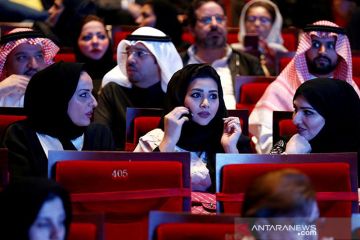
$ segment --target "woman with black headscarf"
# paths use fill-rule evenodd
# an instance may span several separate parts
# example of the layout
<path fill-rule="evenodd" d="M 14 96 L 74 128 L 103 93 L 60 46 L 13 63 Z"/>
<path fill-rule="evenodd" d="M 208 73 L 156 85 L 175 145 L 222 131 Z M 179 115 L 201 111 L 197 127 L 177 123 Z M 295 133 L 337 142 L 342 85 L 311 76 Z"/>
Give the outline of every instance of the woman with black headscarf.
<path fill-rule="evenodd" d="M 228 117 L 227 110 L 224 103 L 220 77 L 211 66 L 204 64 L 190 64 L 175 73 L 169 82 L 167 92 L 165 98 L 165 115 L 162 120 L 160 128 L 152 130 L 140 139 L 135 151 L 148 151 L 159 150 L 163 152 L 186 151 L 191 151 L 191 165 L 192 189 L 196 191 L 213 191 L 215 156 L 216 153 L 229 153 L 250 152 L 249 139 L 241 134 L 240 120 L 236 117 Z"/>
<path fill-rule="evenodd" d="M 271 153 L 310 153 L 347 152 L 357 152 L 360 148 L 360 100 L 353 87 L 344 81 L 334 79 L 322 78 L 318 78 L 303 83 L 297 90 L 293 98 L 294 108 L 293 123 L 297 126 L 298 133 L 291 137 L 287 144 L 282 140 L 275 145 Z"/>
<path fill-rule="evenodd" d="M 70 198 L 68 192 L 56 183 L 47 179 L 31 178 L 18 179 L 9 184 L 5 190 L 0 194 L 0 209 L 1 213 L 0 220 L 0 230 L 2 239 L 13 240 L 26 240 L 55 239 L 62 240 L 67 239 L 69 232 L 69 228 L 72 216 Z"/>
<path fill-rule="evenodd" d="M 47 158 L 49 150 L 114 150 L 114 144 L 110 130 L 105 126 L 98 124 L 90 124 L 94 108 L 98 105 L 92 93 L 92 80 L 85 70 L 83 64 L 59 62 L 52 65 L 39 72 L 32 77 L 25 92 L 24 108 L 27 116 L 26 120 L 20 121 L 10 125 L 5 134 L 2 145 L 8 148 L 9 152 L 9 168 L 11 177 L 22 177 L 26 176 L 47 177 Z"/>
<path fill-rule="evenodd" d="M 100 18 L 94 15 L 89 15 L 82 19 L 77 30 L 76 35 L 76 40 L 74 44 L 74 51 L 76 58 L 77 62 L 85 63 L 86 68 L 89 74 L 93 80 L 95 97 L 96 96 L 99 91 L 102 79 L 106 73 L 112 69 L 116 64 L 113 58 L 112 44 L 105 28 L 104 21 Z"/>

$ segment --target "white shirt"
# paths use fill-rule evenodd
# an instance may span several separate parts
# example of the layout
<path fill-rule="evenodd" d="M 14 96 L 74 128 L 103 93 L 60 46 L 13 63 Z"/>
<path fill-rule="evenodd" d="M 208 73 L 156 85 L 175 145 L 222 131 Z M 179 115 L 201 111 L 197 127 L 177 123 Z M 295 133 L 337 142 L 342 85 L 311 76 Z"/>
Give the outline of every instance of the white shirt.
<path fill-rule="evenodd" d="M 60 141 L 58 139 L 45 134 L 36 133 L 38 138 L 45 153 L 48 158 L 48 151 L 51 150 L 64 150 L 62 145 Z M 82 135 L 75 139 L 71 140 L 71 141 L 75 148 L 79 151 L 82 149 L 84 141 L 84 134 L 82 134 Z"/>

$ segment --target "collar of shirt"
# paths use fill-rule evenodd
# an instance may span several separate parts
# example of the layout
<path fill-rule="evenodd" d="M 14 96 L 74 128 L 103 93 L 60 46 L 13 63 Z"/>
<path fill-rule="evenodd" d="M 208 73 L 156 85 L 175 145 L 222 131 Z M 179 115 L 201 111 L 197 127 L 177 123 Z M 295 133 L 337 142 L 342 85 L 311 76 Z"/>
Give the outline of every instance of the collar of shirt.
<path fill-rule="evenodd" d="M 211 65 L 212 66 L 215 68 L 218 67 L 223 67 L 228 65 L 228 60 L 230 57 L 232 53 L 232 48 L 228 45 L 226 45 L 226 54 L 223 58 L 215 60 Z M 193 45 L 188 48 L 187 52 L 189 56 L 189 60 L 188 64 L 197 63 L 204 63 L 204 61 L 198 57 L 197 58 L 196 51 L 196 47 L 197 46 Z"/>

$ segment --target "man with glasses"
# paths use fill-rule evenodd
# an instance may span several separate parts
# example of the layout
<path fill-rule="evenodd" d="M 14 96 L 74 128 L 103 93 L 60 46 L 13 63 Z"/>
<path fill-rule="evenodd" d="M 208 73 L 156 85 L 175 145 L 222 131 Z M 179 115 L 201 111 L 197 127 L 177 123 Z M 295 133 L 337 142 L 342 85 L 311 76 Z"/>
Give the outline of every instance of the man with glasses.
<path fill-rule="evenodd" d="M 27 28 L 16 28 L 11 31 L 0 39 L 0 107 L 23 107 L 25 90 L 32 76 L 49 65 L 53 63 L 53 58 L 59 50 L 59 47 L 52 41 L 43 34 Z"/>
<path fill-rule="evenodd" d="M 195 38 L 195 42 L 186 52 L 182 53 L 182 57 L 184 65 L 195 63 L 207 63 L 212 65 L 217 71 L 221 78 L 223 88 L 225 104 L 228 109 L 235 109 L 236 105 L 235 92 L 235 75 L 264 75 L 258 59 L 248 54 L 233 50 L 227 43 L 227 37 L 226 18 L 223 7 L 213 0 L 195 0 L 189 12 L 189 22 L 191 30 Z"/>
<path fill-rule="evenodd" d="M 183 67 L 180 56 L 177 51 L 170 38 L 161 31 L 151 27 L 141 27 L 136 30 L 125 39 L 120 42 L 117 49 L 117 59 L 118 65 L 105 75 L 102 84 L 101 92 L 98 98 L 98 106 L 95 111 L 94 120 L 110 127 L 114 135 L 115 142 L 118 149 L 123 150 L 125 143 L 126 111 L 127 107 L 156 108 L 162 108 L 164 105 L 164 98 L 168 83 L 171 77 L 175 72 Z"/>
<path fill-rule="evenodd" d="M 296 90 L 303 82 L 316 78 L 333 78 L 342 80 L 347 82 L 354 87 L 359 96 L 360 92 L 352 76 L 352 62 L 350 45 L 344 29 L 333 23 L 325 20 L 320 20 L 304 28 L 304 32 L 301 37 L 297 51 L 294 57 L 276 79 L 269 86 L 254 108 L 249 118 L 249 128 L 258 153 L 269 153 L 272 147 L 272 123 L 273 111 L 293 111 L 293 97 Z"/>

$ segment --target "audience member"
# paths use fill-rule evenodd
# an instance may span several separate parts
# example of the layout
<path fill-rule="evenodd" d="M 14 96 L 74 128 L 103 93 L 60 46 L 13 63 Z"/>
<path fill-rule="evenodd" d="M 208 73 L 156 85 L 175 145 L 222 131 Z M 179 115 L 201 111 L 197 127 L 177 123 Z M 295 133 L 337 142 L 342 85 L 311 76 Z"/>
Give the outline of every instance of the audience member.
<path fill-rule="evenodd" d="M 106 127 L 99 124 L 90 124 L 94 108 L 96 107 L 97 103 L 91 92 L 93 87 L 91 78 L 84 69 L 84 65 L 79 63 L 69 63 L 59 62 L 48 67 L 34 75 L 30 81 L 25 94 L 25 99 L 24 108 L 28 119 L 17 122 L 9 126 L 2 141 L 2 146 L 7 147 L 9 151 L 9 163 L 10 177 L 24 176 L 47 177 L 48 173 L 47 159 L 49 150 L 114 150 L 114 144 L 110 130 Z"/>
<path fill-rule="evenodd" d="M 110 44 L 110 40 L 104 24 L 103 20 L 98 17 L 94 15 L 87 15 L 82 21 L 80 25 L 77 33 L 76 42 L 74 45 L 74 50 L 76 57 L 77 62 L 85 63 L 85 66 L 89 75 L 93 79 L 94 91 L 97 94 L 100 88 L 101 81 L 105 74 L 112 69 L 115 65 L 113 58 L 112 45 Z"/>
<path fill-rule="evenodd" d="M 172 41 L 178 50 L 182 50 L 186 49 L 186 44 L 182 40 L 182 26 L 178 18 L 178 13 L 176 8 L 169 1 L 165 0 L 147 0 L 144 4 L 141 9 L 141 13 L 136 20 L 137 24 L 142 27 L 142 26 L 146 26 L 153 27 L 160 30 L 169 36 L 170 36 Z"/>
<path fill-rule="evenodd" d="M 35 22 L 34 28 L 40 30 L 50 37 L 55 40 L 58 45 L 62 47 L 72 47 L 73 43 L 76 38 L 76 28 L 81 21 L 81 19 L 88 15 L 92 14 L 96 15 L 97 11 L 97 8 L 93 0 L 42 0 L 45 8 L 48 9 L 49 16 L 47 20 L 43 22 Z"/>
<path fill-rule="evenodd" d="M 250 55 L 245 53 L 233 50 L 227 43 L 227 37 L 226 18 L 223 7 L 213 0 L 195 0 L 189 12 L 189 20 L 190 28 L 195 38 L 195 43 L 185 52 L 182 55 L 184 65 L 195 63 L 206 63 L 210 64 L 214 67 L 221 77 L 224 95 L 225 104 L 228 109 L 235 109 L 236 105 L 235 92 L 235 75 L 262 75 L 264 74 L 256 57 Z"/>
<path fill-rule="evenodd" d="M 31 77 L 38 71 L 43 69 L 50 64 L 53 63 L 53 59 L 59 49 L 51 40 L 45 37 L 42 33 L 34 31 L 30 29 L 22 28 L 16 28 L 1 38 L 0 45 L 0 107 L 23 107 L 24 95 L 26 88 Z"/>
<path fill-rule="evenodd" d="M 312 152 L 316 153 L 335 152 L 356 152 L 360 150 L 360 100 L 353 87 L 344 81 L 334 79 L 318 78 L 303 83 L 297 90 L 293 98 L 294 110 L 293 122 L 296 126 L 298 131 L 286 144 L 284 140 L 277 142 L 270 153 L 307 153 Z"/>
<path fill-rule="evenodd" d="M 265 74 L 269 76 L 275 74 L 275 57 L 277 52 L 287 52 L 287 49 L 283 45 L 283 40 L 281 35 L 282 25 L 282 16 L 276 4 L 269 0 L 253 0 L 246 3 L 242 10 L 240 17 L 239 24 L 240 31 L 239 32 L 239 43 L 233 44 L 231 47 L 242 50 L 258 50 L 260 53 L 260 62 Z M 252 49 L 245 45 L 246 44 L 245 38 L 247 34 L 257 35 L 259 39 L 257 43 L 259 49 Z"/>
<path fill-rule="evenodd" d="M 272 82 L 256 105 L 249 118 L 250 131 L 255 137 L 253 138 L 258 153 L 269 153 L 272 146 L 272 111 L 293 111 L 292 99 L 297 88 L 304 82 L 317 77 L 336 78 L 348 82 L 360 96 L 360 92 L 352 78 L 352 63 L 350 45 L 348 39 L 344 33 L 344 30 L 333 23 L 328 21 L 322 20 L 310 25 L 304 29 L 305 33 L 302 36 L 295 56 L 274 82 Z"/>
<path fill-rule="evenodd" d="M 29 178 L 19 179 L 9 184 L 5 190 L 0 195 L 0 200 L 1 218 L 0 223 L 1 235 L 3 239 L 12 240 L 17 240 L 21 239 L 26 240 L 54 239 L 61 240 L 66 240 L 69 233 L 70 222 L 72 217 L 70 199 L 68 192 L 56 183 L 47 179 Z"/>
<path fill-rule="evenodd" d="M 249 187 L 245 193 L 244 202 L 242 210 L 242 217 L 252 218 L 253 225 L 266 225 L 268 224 L 275 225 L 279 224 L 284 225 L 297 225 L 304 224 L 310 227 L 319 216 L 319 211 L 316 200 L 315 191 L 308 176 L 295 169 L 282 169 L 269 172 L 256 178 Z M 260 231 L 253 232 L 257 239 L 304 239 L 299 236 L 297 231 L 273 231 Z M 314 239 L 308 235 L 306 239 Z M 316 231 L 316 227 L 310 230 Z"/>
<path fill-rule="evenodd" d="M 135 150 L 149 152 L 156 150 L 164 152 L 185 151 L 191 151 L 191 164 L 192 190 L 197 191 L 214 191 L 214 182 L 215 154 L 223 152 L 229 153 L 250 152 L 249 139 L 242 134 L 239 118 L 235 117 L 228 117 L 227 111 L 224 101 L 220 78 L 215 69 L 208 65 L 204 64 L 189 64 L 174 74 L 169 83 L 166 95 L 165 114 L 162 120 L 161 128 L 154 129 L 139 139 L 139 143 Z"/>
<path fill-rule="evenodd" d="M 102 123 L 110 127 L 114 135 L 116 147 L 124 150 L 125 140 L 126 112 L 127 107 L 160 108 L 164 107 L 164 98 L 168 83 L 174 72 L 182 68 L 182 63 L 179 55 L 169 37 L 159 30 L 149 27 L 142 27 L 136 30 L 125 39 L 120 42 L 117 49 L 117 60 L 118 66 L 114 67 L 111 71 L 104 76 L 101 92 L 98 98 L 99 102 L 99 106 L 95 111 L 95 122 Z"/>

